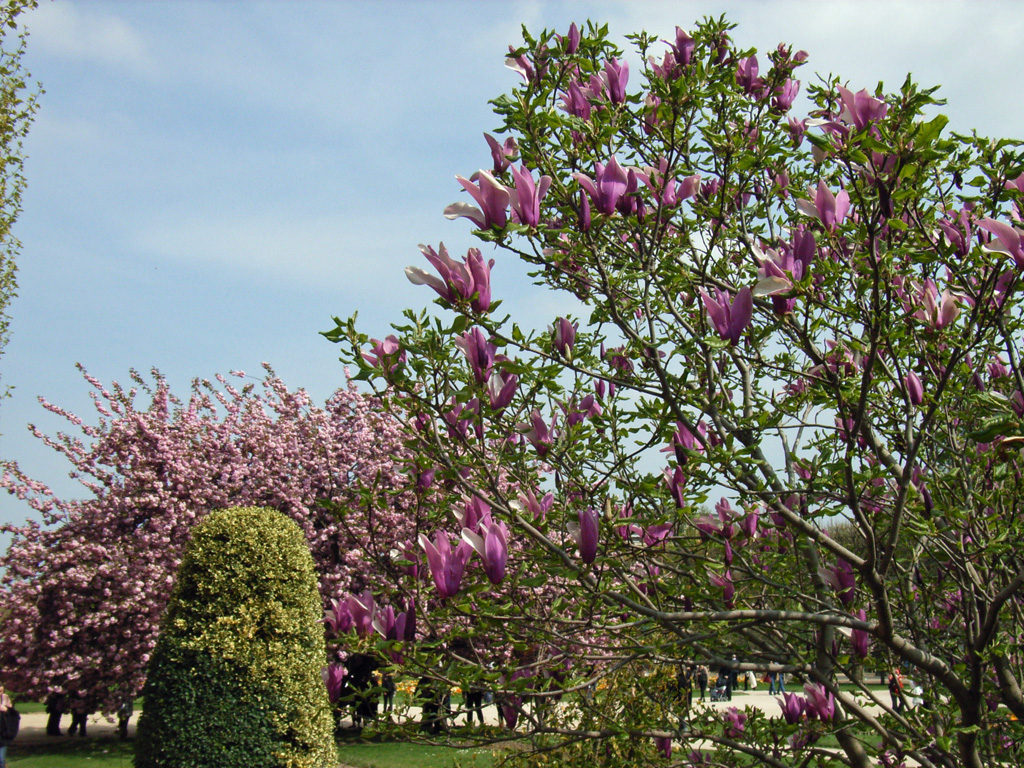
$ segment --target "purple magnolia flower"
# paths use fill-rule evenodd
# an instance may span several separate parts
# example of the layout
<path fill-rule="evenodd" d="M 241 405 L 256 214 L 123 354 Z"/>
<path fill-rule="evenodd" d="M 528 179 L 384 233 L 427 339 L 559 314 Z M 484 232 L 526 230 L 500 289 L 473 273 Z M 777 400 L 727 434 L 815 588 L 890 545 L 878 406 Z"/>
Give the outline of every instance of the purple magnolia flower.
<path fill-rule="evenodd" d="M 661 452 L 674 452 L 678 461 L 682 464 L 688 462 L 689 456 L 682 451 L 692 452 L 703 453 L 707 437 L 707 426 L 702 420 L 696 424 L 696 435 L 682 422 L 676 421 L 676 428 L 672 438 L 672 444 L 662 449 Z"/>
<path fill-rule="evenodd" d="M 841 224 L 850 209 L 850 202 L 848 193 L 843 189 L 835 196 L 828 188 L 823 181 L 819 181 L 818 187 L 814 195 L 814 202 L 803 199 L 796 199 L 795 203 L 798 209 L 805 214 L 819 219 L 828 232 L 833 232 L 837 226 Z"/>
<path fill-rule="evenodd" d="M 467 527 L 462 529 L 462 537 L 480 556 L 483 561 L 485 574 L 492 584 L 500 584 L 503 579 L 508 555 L 508 530 L 504 523 L 496 523 L 488 517 L 487 523 L 480 526 L 481 530 L 479 534 Z"/>
<path fill-rule="evenodd" d="M 756 55 L 751 55 L 750 57 L 740 60 L 737 70 L 736 78 L 737 82 L 744 90 L 747 95 L 751 95 L 759 99 L 764 87 L 763 80 L 758 77 L 759 67 Z"/>
<path fill-rule="evenodd" d="M 645 545 L 649 547 L 660 543 L 668 538 L 672 531 L 673 527 L 673 523 L 665 523 L 644 527 L 641 531 L 641 539 Z"/>
<path fill-rule="evenodd" d="M 592 74 L 587 84 L 583 89 L 584 95 L 589 99 L 597 101 L 607 98 L 607 84 L 605 78 L 601 77 L 596 74 Z"/>
<path fill-rule="evenodd" d="M 794 117 L 789 117 L 787 121 L 787 128 L 794 142 L 795 146 L 799 147 L 803 140 L 803 137 L 806 132 L 807 126 L 807 119 L 798 119 Z"/>
<path fill-rule="evenodd" d="M 553 346 L 556 351 L 563 357 L 567 359 L 571 359 L 571 351 L 575 343 L 578 324 L 569 321 L 568 319 L 559 317 L 555 322 L 553 327 L 548 328 L 551 333 Z"/>
<path fill-rule="evenodd" d="M 455 515 L 460 528 L 468 528 L 474 532 L 478 531 L 481 522 L 490 519 L 491 513 L 490 505 L 481 498 L 475 496 L 465 502 L 461 516 Z"/>
<path fill-rule="evenodd" d="M 326 626 L 332 634 L 337 635 L 344 634 L 353 628 L 354 622 L 349 605 L 348 600 L 331 599 L 332 608 L 324 613 L 324 622 Z"/>
<path fill-rule="evenodd" d="M 973 234 L 973 229 L 969 207 L 965 206 L 960 209 L 959 213 L 952 211 L 946 211 L 943 218 L 936 223 L 948 242 L 959 256 L 964 257 L 968 254 L 972 246 Z"/>
<path fill-rule="evenodd" d="M 414 542 L 405 542 L 397 549 L 391 552 L 392 559 L 398 561 L 406 561 L 410 564 L 400 566 L 401 571 L 413 578 L 417 579 L 419 575 L 419 571 L 418 558 Z"/>
<path fill-rule="evenodd" d="M 785 692 L 783 694 L 784 700 L 780 702 L 783 716 L 787 723 L 791 725 L 798 723 L 802 719 L 807 707 L 807 700 L 802 696 Z"/>
<path fill-rule="evenodd" d="M 700 185 L 700 174 L 683 178 L 677 186 L 676 179 L 668 176 L 668 160 L 662 157 L 657 168 L 650 166 L 644 168 L 636 172 L 637 178 L 649 188 L 657 201 L 664 207 L 675 207 L 684 200 L 695 195 Z"/>
<path fill-rule="evenodd" d="M 581 231 L 589 231 L 591 226 L 591 215 L 589 198 L 586 192 L 583 190 L 580 191 L 580 206 L 578 219 Z"/>
<path fill-rule="evenodd" d="M 693 523 L 701 535 L 703 540 L 720 533 L 719 522 L 715 517 L 708 515 L 701 515 L 694 518 Z"/>
<path fill-rule="evenodd" d="M 790 109 L 799 92 L 800 86 L 800 81 L 790 78 L 776 88 L 772 103 L 774 108 L 781 112 L 785 112 Z"/>
<path fill-rule="evenodd" d="M 830 586 L 838 592 L 840 600 L 844 605 L 848 605 L 855 598 L 856 581 L 851 564 L 844 559 L 838 557 L 836 565 L 829 569 L 819 569 L 818 573 L 825 583 Z"/>
<path fill-rule="evenodd" d="M 811 264 L 816 254 L 816 245 L 813 233 L 800 227 L 794 233 L 792 244 L 782 244 L 781 253 L 769 249 L 765 254 L 754 247 L 754 254 L 759 264 L 759 281 L 753 289 L 753 296 L 771 296 L 775 313 L 782 315 L 792 311 L 796 303 L 795 299 L 779 295 L 791 292 L 795 284 L 800 281 L 809 273 Z"/>
<path fill-rule="evenodd" d="M 662 61 L 659 65 L 654 55 L 648 57 L 648 64 L 655 77 L 668 82 L 677 78 L 679 70 L 675 56 L 671 49 L 664 53 Z M 650 99 L 650 93 L 646 99 Z"/>
<path fill-rule="evenodd" d="M 791 251 L 780 253 L 772 249 L 764 251 L 754 246 L 752 248 L 755 259 L 759 265 L 758 274 L 760 279 L 752 291 L 753 296 L 771 296 L 792 291 L 795 283 L 803 277 L 804 265 L 796 261 Z"/>
<path fill-rule="evenodd" d="M 673 81 L 682 75 L 684 70 L 690 66 L 695 46 L 695 40 L 677 25 L 675 32 L 675 42 L 663 41 L 669 44 L 669 50 L 665 52 L 662 65 L 657 64 L 653 56 L 648 58 L 652 70 L 657 77 L 666 81 Z"/>
<path fill-rule="evenodd" d="M 487 385 L 489 401 L 492 410 L 500 411 L 508 406 L 513 400 L 518 388 L 519 376 L 500 370 L 494 370 L 489 377 Z"/>
<path fill-rule="evenodd" d="M 940 296 L 936 285 L 931 278 L 926 278 L 923 285 L 918 287 L 916 298 L 919 308 L 912 316 L 928 325 L 935 330 L 940 330 L 952 324 L 958 316 L 960 311 L 957 301 L 961 296 L 954 294 L 947 287 Z"/>
<path fill-rule="evenodd" d="M 342 666 L 333 664 L 322 668 L 322 677 L 327 690 L 330 702 L 335 703 L 340 696 L 344 685 L 344 678 L 346 674 L 346 669 Z"/>
<path fill-rule="evenodd" d="M 668 466 L 664 471 L 666 482 L 677 508 L 682 509 L 686 507 L 684 492 L 686 477 L 683 472 L 681 467 L 677 466 L 673 469 Z"/>
<path fill-rule="evenodd" d="M 531 513 L 534 520 L 543 520 L 553 504 L 554 496 L 551 492 L 547 493 L 538 501 L 534 492 L 531 488 L 517 498 L 522 509 Z"/>
<path fill-rule="evenodd" d="M 741 530 L 748 539 L 752 540 L 758 537 L 758 526 L 760 518 L 760 510 L 756 507 L 746 515 L 740 525 Z"/>
<path fill-rule="evenodd" d="M 508 137 L 503 144 L 499 143 L 497 139 L 489 134 L 485 133 L 484 136 L 490 148 L 493 162 L 493 173 L 499 173 L 503 172 L 511 165 L 511 161 L 518 157 L 518 148 L 514 137 Z"/>
<path fill-rule="evenodd" d="M 887 114 L 887 104 L 883 101 L 870 96 L 865 88 L 855 94 L 843 86 L 838 87 L 843 104 L 841 119 L 848 123 L 852 123 L 858 130 L 864 129 L 869 123 L 881 120 Z"/>
<path fill-rule="evenodd" d="M 745 286 L 738 291 L 734 301 L 730 301 L 729 293 L 715 288 L 716 299 L 712 299 L 703 289 L 699 290 L 701 297 L 713 326 L 721 338 L 728 341 L 733 345 L 738 344 L 740 337 L 752 318 L 752 294 L 749 288 Z"/>
<path fill-rule="evenodd" d="M 476 223 L 480 229 L 489 229 L 493 227 L 504 228 L 508 220 L 507 211 L 510 201 L 510 190 L 495 179 L 489 171 L 481 170 L 469 180 L 457 175 L 456 178 L 477 203 L 479 207 L 463 202 L 457 202 L 445 207 L 444 216 L 449 219 L 465 217 Z"/>
<path fill-rule="evenodd" d="M 745 730 L 745 723 L 748 717 L 745 713 L 741 712 L 735 707 L 730 707 L 724 712 L 725 730 L 726 737 L 734 739 L 739 738 Z"/>
<path fill-rule="evenodd" d="M 456 401 L 453 396 L 451 409 L 443 414 L 444 420 L 448 426 L 448 435 L 454 439 L 466 439 L 471 421 L 477 413 L 478 402 L 476 398 L 465 405 Z"/>
<path fill-rule="evenodd" d="M 978 227 L 988 232 L 996 238 L 983 248 L 990 252 L 1001 253 L 1012 257 L 1017 267 L 1024 269 L 1024 241 L 1021 236 L 1021 231 L 1010 225 L 990 218 L 985 218 L 978 222 Z"/>
<path fill-rule="evenodd" d="M 448 535 L 441 531 L 437 531 L 432 542 L 423 534 L 419 534 L 419 542 L 426 552 L 429 567 L 439 594 L 443 598 L 451 597 L 458 593 L 467 561 L 473 550 L 472 546 L 464 541 L 460 541 L 456 549 L 452 550 Z"/>
<path fill-rule="evenodd" d="M 602 344 L 602 352 L 601 356 L 606 359 L 611 367 L 625 375 L 630 375 L 633 371 L 633 364 L 624 347 L 618 347 L 610 349 L 605 352 Z"/>
<path fill-rule="evenodd" d="M 376 612 L 376 603 L 370 590 L 366 590 L 358 596 L 348 596 L 347 602 L 353 621 L 353 626 L 359 636 L 367 636 L 372 634 L 374 616 Z"/>
<path fill-rule="evenodd" d="M 495 361 L 496 345 L 488 339 L 483 330 L 477 326 L 465 332 L 453 342 L 462 351 L 470 365 L 475 381 L 479 384 L 484 384 L 488 382 Z"/>
<path fill-rule="evenodd" d="M 422 491 L 428 490 L 432 486 L 434 478 L 436 474 L 437 468 L 435 467 L 424 471 L 417 476 L 417 490 Z"/>
<path fill-rule="evenodd" d="M 589 121 L 593 108 L 587 95 L 577 80 L 573 80 L 569 84 L 564 95 L 562 97 L 562 107 L 567 113 L 584 121 Z"/>
<path fill-rule="evenodd" d="M 535 448 L 540 456 L 544 456 L 549 451 L 553 441 L 553 435 L 543 420 L 538 410 L 534 409 L 531 413 L 530 418 L 530 422 L 517 424 L 517 428 Z"/>
<path fill-rule="evenodd" d="M 389 335 L 385 340 L 371 339 L 373 347 L 369 353 L 361 353 L 363 358 L 371 367 L 385 369 L 389 372 L 393 372 L 402 364 L 406 362 L 406 352 L 401 349 L 399 340 L 393 335 Z"/>
<path fill-rule="evenodd" d="M 656 737 L 655 742 L 656 748 L 663 754 L 666 759 L 671 759 L 672 747 L 672 739 L 669 737 Z"/>
<path fill-rule="evenodd" d="M 636 191 L 637 183 L 635 171 L 625 171 L 618 163 L 616 158 L 612 157 L 609 164 L 595 163 L 595 177 L 593 181 L 583 173 L 572 173 L 573 177 L 588 194 L 599 212 L 610 216 L 620 205 L 622 199 Z"/>
<path fill-rule="evenodd" d="M 531 63 L 525 53 L 517 55 L 514 47 L 509 45 L 509 55 L 506 59 L 505 66 L 513 71 L 517 72 L 528 83 L 534 80 L 536 73 Z"/>
<path fill-rule="evenodd" d="M 567 35 L 564 39 L 566 47 L 566 53 L 570 55 L 577 52 L 581 39 L 581 35 L 577 25 L 574 21 L 570 26 Z"/>
<path fill-rule="evenodd" d="M 601 414 L 603 411 L 594 394 L 586 395 L 578 404 L 574 400 L 567 404 L 562 404 L 561 406 L 566 414 L 565 427 L 570 428 L 581 423 L 587 418 L 592 418 Z"/>
<path fill-rule="evenodd" d="M 915 372 L 911 371 L 903 378 L 903 384 L 909 400 L 914 405 L 920 405 L 923 401 L 923 386 L 920 379 Z"/>
<path fill-rule="evenodd" d="M 867 658 L 870 642 L 870 635 L 866 630 L 854 628 L 851 634 L 851 641 L 854 651 L 858 658 L 863 659 Z M 866 613 L 864 609 L 860 609 L 855 616 L 861 621 L 867 621 Z"/>
<path fill-rule="evenodd" d="M 535 183 L 532 175 L 525 165 L 520 165 L 519 170 L 513 165 L 511 170 L 515 183 L 514 189 L 508 189 L 510 203 L 514 216 L 521 224 L 531 227 L 536 227 L 540 222 L 540 202 L 546 193 L 551 183 L 551 177 L 545 175 L 541 176 L 539 183 Z"/>
<path fill-rule="evenodd" d="M 522 697 L 515 693 L 503 693 L 501 697 L 502 703 L 500 709 L 502 718 L 509 729 L 514 729 L 516 725 L 522 701 Z M 507 681 L 510 683 L 521 678 L 534 676 L 533 670 L 520 668 L 514 671 Z M 505 683 L 504 679 L 498 681 L 503 684 Z"/>
<path fill-rule="evenodd" d="M 396 623 L 396 618 L 394 608 L 389 605 L 377 611 L 372 625 L 375 630 L 382 638 L 395 640 L 396 631 L 395 627 Z"/>
<path fill-rule="evenodd" d="M 693 52 L 695 48 L 695 40 L 684 31 L 680 27 L 676 26 L 675 33 L 675 41 L 672 47 L 673 56 L 677 64 L 682 67 L 688 67 L 691 61 Z"/>
<path fill-rule="evenodd" d="M 604 67 L 603 79 L 607 87 L 609 98 L 613 104 L 620 104 L 624 102 L 626 97 L 626 86 L 628 82 L 629 74 L 628 64 L 624 61 L 620 63 L 615 57 L 605 62 Z"/>
<path fill-rule="evenodd" d="M 807 697 L 806 711 L 809 718 L 817 718 L 823 721 L 831 721 L 835 713 L 835 702 L 834 695 L 823 687 L 813 683 L 808 683 L 803 686 Z"/>
<path fill-rule="evenodd" d="M 727 569 L 722 576 L 713 572 L 709 572 L 709 580 L 712 585 L 723 589 L 723 598 L 726 608 L 732 609 L 733 605 L 733 600 L 735 593 L 735 588 L 731 574 L 731 570 Z"/>
<path fill-rule="evenodd" d="M 431 246 L 420 245 L 420 250 L 438 272 L 440 276 L 432 275 L 417 267 L 407 267 L 405 271 L 410 282 L 417 285 L 428 285 L 444 299 L 454 304 L 460 301 L 469 301 L 474 312 L 485 313 L 490 309 L 491 298 L 490 279 L 490 269 L 494 264 L 494 259 L 485 262 L 479 250 L 475 248 L 468 249 L 464 262 L 460 264 L 451 259 L 442 242 L 437 253 Z"/>
<path fill-rule="evenodd" d="M 994 380 L 1002 378 L 1006 378 L 1010 376 L 1010 371 L 1005 362 L 1000 356 L 996 356 L 988 365 L 989 376 Z"/>
<path fill-rule="evenodd" d="M 568 526 L 570 532 L 577 544 L 581 560 L 586 564 L 592 564 L 596 558 L 599 536 L 599 515 L 592 507 L 578 511 L 578 523 L 570 522 Z"/>

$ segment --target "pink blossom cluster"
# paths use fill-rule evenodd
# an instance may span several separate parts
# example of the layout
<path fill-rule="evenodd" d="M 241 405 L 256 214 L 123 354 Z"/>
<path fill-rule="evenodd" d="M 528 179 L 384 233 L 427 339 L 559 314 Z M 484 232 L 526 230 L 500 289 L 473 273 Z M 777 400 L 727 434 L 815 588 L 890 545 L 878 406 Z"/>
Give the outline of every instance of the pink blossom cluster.
<path fill-rule="evenodd" d="M 269 367 L 262 383 L 238 385 L 226 378 L 194 382 L 187 402 L 176 400 L 163 376 L 154 371 L 155 387 L 133 371 L 133 385 L 106 387 L 85 372 L 100 418 L 97 427 L 45 400 L 43 406 L 81 429 L 82 436 L 39 437 L 66 457 L 88 492 L 82 499 L 58 499 L 47 487 L 24 476 L 14 464 L 6 465 L 0 484 L 41 513 L 43 522 L 4 527 L 14 536 L 9 550 L 0 560 L 5 573 L 0 588 L 5 619 L 0 658 L 6 684 L 21 693 L 42 698 L 54 691 L 81 694 L 90 709 L 111 712 L 139 691 L 190 528 L 210 510 L 235 505 L 259 505 L 277 509 L 296 520 L 306 535 L 317 566 L 324 603 L 348 590 L 381 589 L 390 582 L 373 564 L 379 560 L 366 541 L 410 537 L 413 524 L 404 494 L 392 495 L 369 515 L 359 492 L 367 487 L 386 492 L 405 484 L 399 423 L 383 415 L 376 402 L 349 385 L 317 408 L 303 390 L 290 391 Z M 340 518 L 321 501 L 345 511 Z"/>

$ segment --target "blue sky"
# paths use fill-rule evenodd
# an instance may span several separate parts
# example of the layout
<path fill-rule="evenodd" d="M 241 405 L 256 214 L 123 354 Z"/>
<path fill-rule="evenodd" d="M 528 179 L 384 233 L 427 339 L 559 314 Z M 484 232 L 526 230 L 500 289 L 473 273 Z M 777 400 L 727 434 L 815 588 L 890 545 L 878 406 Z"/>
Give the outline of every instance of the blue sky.
<path fill-rule="evenodd" d="M 10 345 L 0 361 L 3 382 L 16 388 L 0 406 L 0 454 L 68 497 L 79 493 L 66 464 L 27 433 L 30 421 L 52 434 L 67 425 L 38 406 L 40 395 L 95 422 L 87 386 L 73 366 L 79 362 L 102 381 L 126 380 L 128 369 L 159 368 L 183 395 L 191 379 L 239 369 L 258 375 L 268 360 L 290 387 L 305 387 L 321 403 L 344 379 L 335 348 L 317 334 L 332 325 L 330 318 L 359 311 L 363 332 L 382 337 L 404 307 L 427 307 L 433 294 L 406 282 L 403 267 L 421 263 L 416 244 L 444 242 L 459 253 L 472 244 L 467 221 L 446 222 L 440 212 L 460 195 L 454 174 L 467 175 L 491 162 L 481 134 L 498 125 L 486 102 L 516 85 L 519 77 L 502 66 L 507 45 L 520 42 L 519 27 L 567 29 L 572 20 L 605 21 L 618 36 L 643 29 L 666 38 L 706 14 L 728 13 L 737 42 L 766 51 L 783 40 L 810 53 L 803 79 L 834 71 L 856 90 L 883 81 L 895 91 L 909 71 L 924 85 L 942 84 L 952 128 L 995 136 L 1024 136 L 1024 110 L 1017 65 L 1024 33 L 1024 6 L 1013 2 L 468 2 L 215 2 L 46 1 L 26 18 L 31 34 L 26 65 L 47 91 L 26 146 L 28 189 L 16 233 L 24 243 Z M 542 326 L 566 309 L 562 300 L 531 288 L 520 267 L 499 257 L 493 289 L 509 311 Z M 29 510 L 12 498 L 2 497 L 0 521 L 23 521 Z"/>

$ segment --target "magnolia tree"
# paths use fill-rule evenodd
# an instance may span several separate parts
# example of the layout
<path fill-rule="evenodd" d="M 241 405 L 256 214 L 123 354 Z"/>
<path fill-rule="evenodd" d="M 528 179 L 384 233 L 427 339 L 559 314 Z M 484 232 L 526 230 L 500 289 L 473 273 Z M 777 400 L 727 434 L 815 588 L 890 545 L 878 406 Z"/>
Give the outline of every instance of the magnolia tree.
<path fill-rule="evenodd" d="M 407 269 L 409 279 L 436 292 L 439 318 L 410 313 L 384 341 L 369 340 L 348 320 L 329 332 L 410 430 L 408 446 L 424 472 L 490 507 L 490 524 L 463 532 L 438 503 L 435 531 L 422 542 L 437 583 L 436 616 L 471 615 L 487 632 L 508 633 L 515 661 L 484 681 L 501 688 L 510 722 L 524 700 L 540 702 L 604 679 L 606 694 L 564 697 L 562 706 L 526 708 L 525 729 L 541 748 L 605 765 L 662 759 L 680 764 L 865 765 L 980 766 L 1019 759 L 1022 730 L 1020 506 L 1024 407 L 1020 346 L 1024 233 L 1018 227 L 1024 183 L 1020 144 L 947 133 L 934 93 L 907 82 L 894 94 L 828 79 L 811 84 L 796 74 L 807 55 L 783 45 L 765 55 L 735 47 L 725 22 L 709 20 L 664 42 L 644 34 L 631 38 L 644 63 L 632 72 L 603 27 L 530 37 L 507 58 L 522 83 L 494 102 L 505 137 L 490 137 L 488 166 L 458 182 L 471 198 L 448 207 L 446 217 L 467 219 L 493 258 L 475 248 L 455 257 L 443 246 L 422 248 L 427 263 Z M 779 718 L 754 711 L 700 709 L 682 723 L 665 683 L 665 664 L 685 661 L 791 677 Z M 543 331 L 522 327 L 499 310 L 501 263 L 515 257 L 529 263 L 537 283 L 565 295 L 568 311 Z M 923 689 L 921 706 L 858 681 L 894 668 Z M 487 597 L 495 578 L 526 595 L 557 581 L 559 598 L 513 603 Z M 505 568 L 465 570 L 475 551 Z M 800 91 L 810 100 L 809 112 L 793 110 Z"/>
<path fill-rule="evenodd" d="M 237 505 L 265 506 L 284 512 L 301 526 L 313 553 L 325 605 L 351 591 L 379 590 L 397 579 L 387 552 L 375 552 L 377 542 L 415 536 L 411 500 L 392 491 L 403 484 L 405 467 L 397 423 L 381 413 L 375 401 L 351 387 L 338 391 L 322 408 L 313 405 L 304 390 L 290 391 L 269 369 L 261 384 L 233 384 L 228 378 L 193 383 L 188 402 L 177 401 L 158 372 L 153 386 L 134 372 L 132 387 L 106 386 L 86 374 L 100 418 L 96 427 L 46 401 L 43 405 L 81 430 L 81 435 L 38 436 L 66 457 L 90 496 L 81 500 L 60 500 L 44 485 L 24 477 L 14 464 L 6 466 L 1 484 L 40 512 L 43 525 L 4 526 L 14 539 L 3 559 L 0 666 L 6 685 L 24 694 L 44 697 L 55 690 L 80 695 L 88 707 L 111 712 L 139 692 L 174 578 L 193 525 L 212 510 Z"/>

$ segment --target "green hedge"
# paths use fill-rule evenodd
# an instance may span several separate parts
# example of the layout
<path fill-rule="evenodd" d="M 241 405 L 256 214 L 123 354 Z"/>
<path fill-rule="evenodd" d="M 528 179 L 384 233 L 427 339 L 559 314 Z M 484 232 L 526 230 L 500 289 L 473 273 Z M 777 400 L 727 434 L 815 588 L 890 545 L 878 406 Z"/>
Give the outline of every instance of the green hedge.
<path fill-rule="evenodd" d="M 321 606 L 312 559 L 300 528 L 279 512 L 258 508 L 234 508 L 213 513 L 194 529 L 191 543 L 185 554 L 143 689 L 145 708 L 139 720 L 135 762 L 137 768 L 319 768 L 336 765 L 332 720 L 321 671 L 326 659 Z"/>

